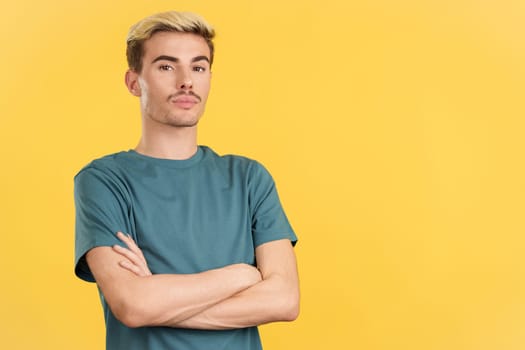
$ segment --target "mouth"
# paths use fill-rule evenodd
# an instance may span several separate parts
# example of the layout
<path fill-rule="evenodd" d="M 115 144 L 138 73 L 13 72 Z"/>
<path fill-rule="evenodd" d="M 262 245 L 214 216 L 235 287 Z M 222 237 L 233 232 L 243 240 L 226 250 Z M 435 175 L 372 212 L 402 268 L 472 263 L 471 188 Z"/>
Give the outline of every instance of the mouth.
<path fill-rule="evenodd" d="M 170 96 L 169 101 L 172 105 L 173 104 L 178 107 L 184 109 L 190 109 L 197 104 L 201 102 L 201 98 L 197 95 L 194 93 L 190 91 L 189 93 L 180 93 Z"/>
<path fill-rule="evenodd" d="M 189 109 L 199 103 L 198 99 L 190 97 L 184 96 L 185 97 L 180 97 L 170 100 L 170 102 L 180 108 L 185 109 Z"/>

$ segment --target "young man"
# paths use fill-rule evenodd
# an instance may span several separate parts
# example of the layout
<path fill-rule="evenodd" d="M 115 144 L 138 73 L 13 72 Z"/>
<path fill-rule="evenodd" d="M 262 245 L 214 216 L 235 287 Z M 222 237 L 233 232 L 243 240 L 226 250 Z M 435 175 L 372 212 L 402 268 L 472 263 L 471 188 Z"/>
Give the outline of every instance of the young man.
<path fill-rule="evenodd" d="M 271 176 L 258 162 L 238 156 L 219 156 L 209 148 L 197 145 L 197 125 L 204 110 L 210 86 L 214 31 L 202 18 L 190 13 L 166 12 L 145 18 L 130 29 L 127 41 L 128 70 L 125 77 L 126 85 L 131 94 L 139 98 L 142 117 L 142 136 L 135 149 L 110 155 L 93 161 L 75 176 L 76 232 L 76 273 L 80 278 L 97 283 L 104 311 L 107 349 L 215 349 L 239 350 L 262 349 L 256 325 L 270 322 L 294 320 L 298 316 L 299 302 L 298 279 L 293 245 L 296 237 L 283 211 Z"/>

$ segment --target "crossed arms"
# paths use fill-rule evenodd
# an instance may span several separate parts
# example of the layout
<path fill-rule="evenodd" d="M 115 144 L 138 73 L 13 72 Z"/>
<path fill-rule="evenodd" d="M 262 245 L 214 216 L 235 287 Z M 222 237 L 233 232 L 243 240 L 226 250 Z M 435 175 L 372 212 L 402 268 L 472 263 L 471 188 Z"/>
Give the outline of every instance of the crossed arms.
<path fill-rule="evenodd" d="M 257 247 L 255 251 L 257 268 L 246 264 L 235 264 L 194 274 L 151 274 L 142 253 L 130 237 L 119 233 L 119 238 L 125 242 L 129 249 L 118 247 L 95 247 L 86 254 L 87 262 L 108 304 L 116 318 L 129 327 L 162 326 L 213 330 L 243 328 L 278 321 L 293 321 L 299 314 L 299 286 L 295 255 L 290 241 L 285 239 L 268 242 Z"/>

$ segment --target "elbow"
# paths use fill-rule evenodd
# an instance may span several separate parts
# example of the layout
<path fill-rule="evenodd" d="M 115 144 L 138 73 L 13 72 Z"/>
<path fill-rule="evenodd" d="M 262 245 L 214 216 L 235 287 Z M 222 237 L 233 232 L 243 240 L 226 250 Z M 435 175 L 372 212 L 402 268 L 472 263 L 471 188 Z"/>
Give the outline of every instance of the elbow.
<path fill-rule="evenodd" d="M 294 321 L 298 318 L 300 310 L 299 302 L 299 298 L 295 298 L 295 299 L 289 301 L 287 307 L 283 309 L 283 312 L 281 316 L 282 320 L 282 321 L 289 322 Z"/>
<path fill-rule="evenodd" d="M 124 325 L 129 328 L 136 328 L 143 327 L 148 325 L 147 318 L 148 320 L 148 316 L 146 313 L 146 309 L 142 307 L 136 303 L 132 303 L 124 301 L 122 301 L 113 307 L 110 305 L 111 310 L 116 319 L 120 321 Z"/>
<path fill-rule="evenodd" d="M 282 283 L 277 284 L 278 286 L 272 298 L 273 303 L 271 303 L 272 307 L 268 309 L 272 315 L 269 317 L 273 319 L 270 322 L 282 321 L 280 322 L 290 322 L 295 320 L 298 318 L 300 311 L 300 292 L 298 283 L 292 283 L 287 279 L 282 279 Z"/>
<path fill-rule="evenodd" d="M 300 312 L 300 308 L 298 304 L 292 309 L 291 309 L 287 315 L 286 321 L 295 321 L 298 317 Z"/>
<path fill-rule="evenodd" d="M 125 313 L 120 315 L 115 315 L 116 318 L 123 324 L 127 327 L 130 328 L 138 328 L 147 325 L 141 320 L 142 319 L 131 313 Z"/>
<path fill-rule="evenodd" d="M 281 301 L 277 306 L 276 311 L 276 321 L 280 321 L 289 322 L 296 320 L 298 318 L 300 310 L 300 300 L 298 292 L 294 292 L 286 295 L 282 296 Z"/>
<path fill-rule="evenodd" d="M 152 300 L 145 295 L 141 294 L 140 296 L 136 295 L 132 297 L 128 297 L 121 299 L 118 303 L 110 304 L 111 310 L 116 319 L 120 321 L 124 325 L 129 328 L 151 327 L 162 326 L 179 321 L 184 319 L 182 314 L 179 313 L 175 315 L 173 313 L 169 315 L 165 315 L 165 308 L 155 304 Z"/>

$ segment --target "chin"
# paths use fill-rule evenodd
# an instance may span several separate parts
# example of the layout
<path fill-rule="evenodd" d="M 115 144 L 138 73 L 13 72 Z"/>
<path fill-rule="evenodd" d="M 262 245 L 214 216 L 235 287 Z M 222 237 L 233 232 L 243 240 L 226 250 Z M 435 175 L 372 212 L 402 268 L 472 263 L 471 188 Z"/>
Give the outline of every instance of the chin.
<path fill-rule="evenodd" d="M 168 125 L 174 127 L 180 127 L 178 128 L 185 127 L 194 127 L 197 125 L 198 125 L 199 120 L 198 118 L 196 119 L 189 119 L 183 120 L 179 119 L 169 120 L 165 123 Z"/>

